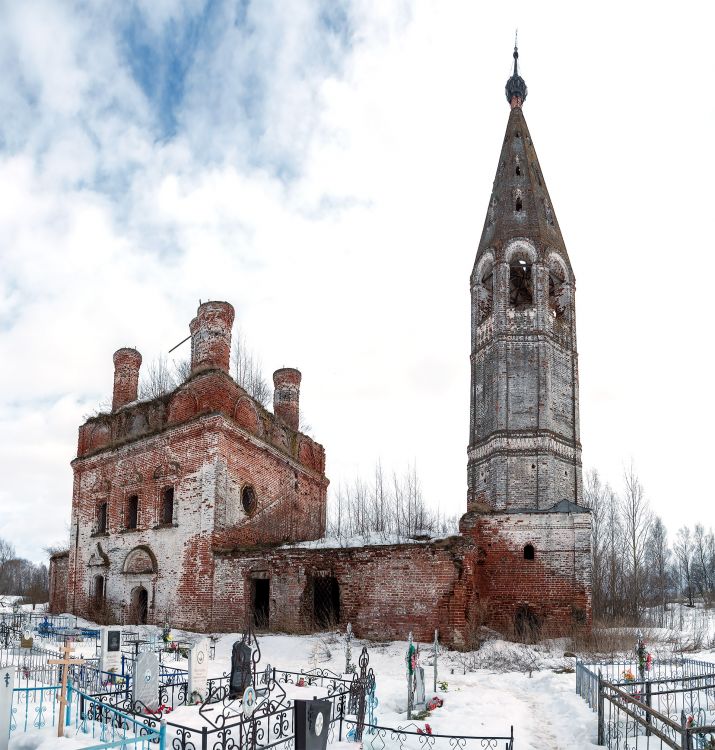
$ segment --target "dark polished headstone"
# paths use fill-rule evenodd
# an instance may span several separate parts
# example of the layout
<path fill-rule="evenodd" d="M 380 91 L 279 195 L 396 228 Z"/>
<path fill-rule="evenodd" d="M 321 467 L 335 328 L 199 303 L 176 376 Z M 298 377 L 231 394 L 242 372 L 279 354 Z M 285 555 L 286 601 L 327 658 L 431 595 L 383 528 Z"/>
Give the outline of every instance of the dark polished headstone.
<path fill-rule="evenodd" d="M 236 641 L 233 646 L 231 664 L 231 671 L 229 687 L 229 697 L 232 699 L 241 698 L 245 690 L 252 682 L 252 649 L 245 643 L 241 641 Z"/>
<path fill-rule="evenodd" d="M 331 712 L 331 702 L 324 700 L 301 700 L 297 699 L 294 703 L 295 750 L 326 750 Z"/>

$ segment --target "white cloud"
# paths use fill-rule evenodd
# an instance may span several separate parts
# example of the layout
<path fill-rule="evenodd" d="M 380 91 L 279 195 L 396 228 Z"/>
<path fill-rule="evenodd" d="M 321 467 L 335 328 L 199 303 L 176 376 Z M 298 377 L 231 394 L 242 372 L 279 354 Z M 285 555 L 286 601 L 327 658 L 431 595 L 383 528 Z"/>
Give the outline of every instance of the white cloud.
<path fill-rule="evenodd" d="M 149 360 L 182 339 L 200 297 L 231 300 L 243 330 L 268 369 L 293 364 L 304 372 L 302 404 L 317 439 L 325 444 L 332 482 L 370 471 L 376 458 L 399 469 L 415 459 L 428 497 L 454 513 L 465 508 L 468 424 L 469 278 L 508 113 L 501 89 L 509 72 L 513 27 L 519 23 L 523 69 L 530 89 L 525 111 L 576 273 L 584 459 L 618 483 L 621 463 L 634 456 L 653 505 L 671 527 L 696 517 L 707 523 L 713 493 L 706 474 L 714 409 L 709 399 L 709 301 L 698 258 L 709 250 L 706 235 L 714 157 L 707 138 L 714 107 L 703 91 L 709 6 L 669 16 L 613 4 L 584 19 L 567 4 L 482 7 L 466 2 L 291 3 L 217 3 L 212 15 L 201 2 L 168 2 L 127 5 L 26 2 L 0 10 L 0 106 L 6 114 L 0 124 L 0 435 L 3 443 L 0 533 L 33 558 L 63 530 L 69 511 L 76 428 L 92 402 L 110 396 L 113 350 L 135 344 Z M 139 20 L 141 43 L 151 43 L 158 94 L 148 95 L 134 75 L 144 61 L 128 59 L 127 27 Z M 170 82 L 172 44 L 185 44 L 186 79 Z"/>

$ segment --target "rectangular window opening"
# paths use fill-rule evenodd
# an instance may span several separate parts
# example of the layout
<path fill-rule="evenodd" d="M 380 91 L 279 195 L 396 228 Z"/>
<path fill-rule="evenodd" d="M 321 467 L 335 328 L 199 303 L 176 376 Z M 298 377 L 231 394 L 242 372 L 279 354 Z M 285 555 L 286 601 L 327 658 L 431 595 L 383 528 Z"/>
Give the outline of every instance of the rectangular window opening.
<path fill-rule="evenodd" d="M 169 525 L 173 524 L 174 514 L 174 487 L 168 487 L 163 490 L 161 508 L 161 525 Z"/>
<path fill-rule="evenodd" d="M 132 495 L 127 499 L 126 518 L 126 529 L 136 529 L 138 525 L 138 507 L 139 499 L 137 495 Z"/>

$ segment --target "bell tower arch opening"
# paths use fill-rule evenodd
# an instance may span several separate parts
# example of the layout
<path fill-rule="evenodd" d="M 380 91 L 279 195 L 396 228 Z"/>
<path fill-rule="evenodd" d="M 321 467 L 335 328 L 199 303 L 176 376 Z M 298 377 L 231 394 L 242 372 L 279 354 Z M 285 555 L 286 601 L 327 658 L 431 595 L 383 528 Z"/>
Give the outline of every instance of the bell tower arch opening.
<path fill-rule="evenodd" d="M 490 254 L 484 258 L 477 268 L 476 279 L 476 284 L 474 291 L 475 320 L 477 325 L 481 325 L 493 312 L 494 285 L 494 262 L 493 255 Z"/>

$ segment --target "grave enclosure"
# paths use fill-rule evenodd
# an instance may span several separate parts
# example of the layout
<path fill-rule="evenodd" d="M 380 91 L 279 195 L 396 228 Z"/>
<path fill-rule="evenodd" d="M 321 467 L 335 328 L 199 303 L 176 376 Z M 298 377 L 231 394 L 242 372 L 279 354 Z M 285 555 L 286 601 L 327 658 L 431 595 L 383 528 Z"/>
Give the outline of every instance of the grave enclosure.
<path fill-rule="evenodd" d="M 651 750 L 706 750 L 715 745 L 715 664 L 681 657 L 655 660 L 647 670 L 635 659 L 614 662 L 588 663 L 578 660 L 576 667 L 576 691 L 596 714 L 597 728 L 597 743 L 613 750 L 636 750 L 644 748 Z"/>
<path fill-rule="evenodd" d="M 370 667 L 368 650 L 363 647 L 351 672 L 340 675 L 321 668 L 295 672 L 261 664 L 260 644 L 250 629 L 234 645 L 230 673 L 218 676 L 208 674 L 203 701 L 194 706 L 188 684 L 201 685 L 209 652 L 207 639 L 199 639 L 191 645 L 192 675 L 160 663 L 157 652 L 152 650 L 159 639 L 145 636 L 141 642 L 129 632 L 112 633 L 110 629 L 84 637 L 99 654 L 94 658 L 81 659 L 71 656 L 72 647 L 67 645 L 62 657 L 51 647 L 42 651 L 38 645 L 17 651 L 29 651 L 41 658 L 29 668 L 29 681 L 25 687 L 11 689 L 15 732 L 67 727 L 97 739 L 97 748 L 134 747 L 146 750 L 152 745 L 164 750 L 169 742 L 173 750 L 266 750 L 270 748 L 324 750 L 331 743 L 343 741 L 361 741 L 372 750 L 406 750 L 421 737 L 419 726 L 410 724 L 386 728 L 377 722 L 377 678 Z M 429 746 L 451 750 L 456 746 L 469 750 L 487 747 L 513 748 L 513 736 L 509 733 L 501 737 L 435 736 Z M 118 639 L 122 656 L 122 673 L 102 672 L 98 667 Z M 352 632 L 345 630 L 345 660 L 351 664 Z M 172 710 L 184 706 L 193 712 L 175 720 Z M 290 688 L 294 696 L 304 691 L 305 698 L 288 697 L 286 691 Z M 180 692 L 171 694 L 167 689 L 179 686 Z"/>

